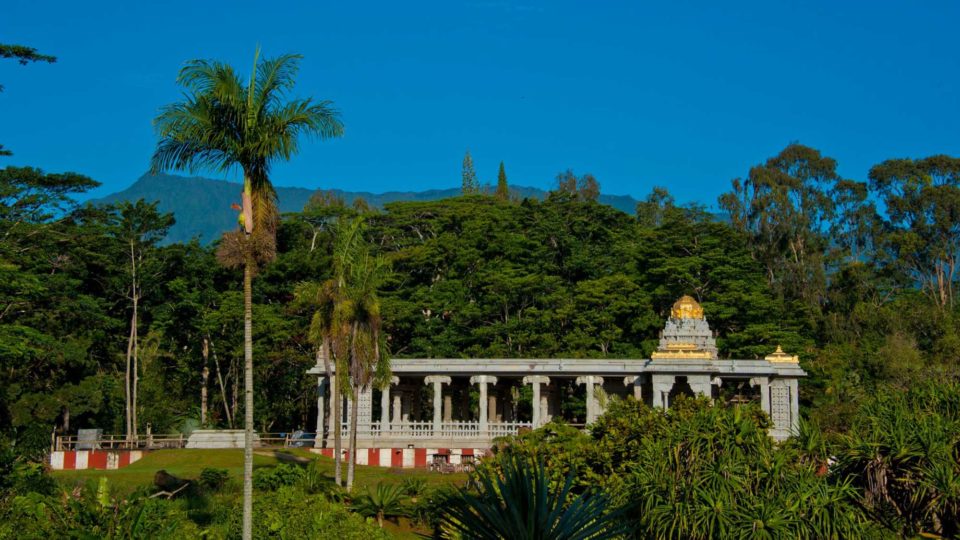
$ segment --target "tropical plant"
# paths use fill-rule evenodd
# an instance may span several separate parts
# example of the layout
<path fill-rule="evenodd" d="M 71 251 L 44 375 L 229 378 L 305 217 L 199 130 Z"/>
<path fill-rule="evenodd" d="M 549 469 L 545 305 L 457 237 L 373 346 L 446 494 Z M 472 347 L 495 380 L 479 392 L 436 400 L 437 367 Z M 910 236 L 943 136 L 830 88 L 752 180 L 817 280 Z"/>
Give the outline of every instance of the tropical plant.
<path fill-rule="evenodd" d="M 863 503 L 875 520 L 900 536 L 934 535 L 950 538 L 960 534 L 960 384 L 954 383 L 926 383 L 903 392 L 890 391 L 880 393 L 863 405 L 855 418 L 851 429 L 834 449 L 837 457 L 836 474 L 850 482 L 861 491 Z"/>
<path fill-rule="evenodd" d="M 203 488 L 212 491 L 218 491 L 225 486 L 229 478 L 229 473 L 227 469 L 213 468 L 203 468 L 198 478 L 198 484 Z"/>
<path fill-rule="evenodd" d="M 287 55 L 260 61 L 258 47 L 249 80 L 246 85 L 231 66 L 216 61 L 192 60 L 181 70 L 178 81 L 188 92 L 183 101 L 165 107 L 155 121 L 159 141 L 152 159 L 151 171 L 156 172 L 172 169 L 194 170 L 204 168 L 225 172 L 236 167 L 242 170 L 244 179 L 240 220 L 241 230 L 225 236 L 221 251 L 221 259 L 230 266 L 242 266 L 244 270 L 244 337 L 245 383 L 244 518 L 243 537 L 248 540 L 252 535 L 253 407 L 252 281 L 257 265 L 270 260 L 275 252 L 275 235 L 278 219 L 275 190 L 269 178 L 270 168 L 277 161 L 290 159 L 298 150 L 299 136 L 305 134 L 327 138 L 340 136 L 344 131 L 337 112 L 328 101 L 315 102 L 309 99 L 285 100 L 286 95 L 294 86 L 300 55 Z"/>
<path fill-rule="evenodd" d="M 402 491 L 409 497 L 416 498 L 426 493 L 428 486 L 426 481 L 421 478 L 406 478 L 401 483 Z"/>
<path fill-rule="evenodd" d="M 284 540 L 304 539 L 369 540 L 386 540 L 389 536 L 373 522 L 351 511 L 344 505 L 329 501 L 322 496 L 308 495 L 294 487 L 285 486 L 280 488 L 258 502 L 255 511 L 253 537 L 257 539 Z M 240 531 L 240 523 L 232 522 L 226 537 L 235 538 Z"/>
<path fill-rule="evenodd" d="M 519 457 L 508 457 L 488 466 L 481 466 L 476 471 L 475 483 L 480 491 L 476 494 L 464 489 L 444 501 L 445 508 L 442 520 L 442 536 L 446 538 L 539 540 L 544 539 L 595 539 L 616 538 L 626 532 L 617 510 L 611 511 L 608 498 L 603 493 L 585 493 L 577 495 L 572 492 L 575 475 L 570 473 L 561 487 L 551 488 L 544 460 L 532 460 Z"/>
<path fill-rule="evenodd" d="M 273 467 L 267 468 L 258 468 L 254 474 L 254 485 L 258 490 L 273 491 L 285 486 L 292 486 L 300 483 L 306 474 L 304 468 L 298 465 L 281 463 Z"/>
<path fill-rule="evenodd" d="M 405 506 L 405 496 L 403 487 L 397 484 L 380 482 L 375 489 L 368 489 L 366 493 L 355 498 L 352 502 L 353 509 L 362 516 L 375 518 L 382 529 L 384 518 L 406 516 L 408 512 Z"/>
<path fill-rule="evenodd" d="M 316 310 L 311 320 L 310 337 L 325 361 L 328 353 L 333 356 L 336 367 L 333 416 L 339 419 L 340 396 L 344 394 L 352 398 L 349 450 L 346 485 L 347 492 L 352 489 L 355 469 L 357 426 L 359 401 L 356 397 L 373 386 L 381 386 L 389 381 L 389 362 L 385 353 L 378 289 L 389 272 L 389 266 L 384 258 L 371 254 L 372 248 L 363 236 L 365 228 L 362 218 L 340 218 L 334 230 L 335 236 L 333 255 L 334 277 L 322 284 L 300 284 L 296 294 L 300 302 L 314 305 Z M 336 456 L 340 457 L 339 422 L 334 430 Z M 327 361 L 324 365 L 329 377 L 331 365 Z M 337 482 L 339 486 L 339 460 L 336 464 Z"/>

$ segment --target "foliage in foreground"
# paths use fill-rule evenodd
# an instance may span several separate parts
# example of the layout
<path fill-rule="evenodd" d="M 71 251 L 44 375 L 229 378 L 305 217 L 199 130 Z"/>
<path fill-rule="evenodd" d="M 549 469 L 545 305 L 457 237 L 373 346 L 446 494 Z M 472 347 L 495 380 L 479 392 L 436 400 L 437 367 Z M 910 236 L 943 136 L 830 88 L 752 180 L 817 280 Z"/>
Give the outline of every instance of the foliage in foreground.
<path fill-rule="evenodd" d="M 947 538 L 960 537 L 960 385 L 955 384 L 928 384 L 902 392 L 882 393 L 862 407 L 849 433 L 841 437 L 834 453 L 838 456 L 837 475 L 845 478 L 863 492 L 863 501 L 871 516 L 902 537 L 931 533 Z"/>
<path fill-rule="evenodd" d="M 107 480 L 102 477 L 96 488 L 89 486 L 56 495 L 45 495 L 36 491 L 16 496 L 3 507 L 0 522 L 0 538 L 53 538 L 112 539 L 116 538 L 153 539 L 195 537 L 199 535 L 199 530 L 176 505 L 164 500 L 135 496 L 128 499 L 116 500 L 110 496 Z"/>
<path fill-rule="evenodd" d="M 560 487 L 551 486 L 544 462 L 514 457 L 500 460 L 477 469 L 475 480 L 478 489 L 476 493 L 463 489 L 443 500 L 442 537 L 453 538 L 495 540 L 505 538 L 520 540 L 562 539 L 577 540 L 617 538 L 624 532 L 618 513 L 609 511 L 608 497 L 600 493 L 573 494 L 574 475 L 569 475 Z"/>
<path fill-rule="evenodd" d="M 307 495 L 301 490 L 291 487 L 283 487 L 266 496 L 259 496 L 254 507 L 253 524 L 253 537 L 257 539 L 281 539 L 330 538 L 340 540 L 374 540 L 390 537 L 374 523 L 369 523 L 358 515 L 350 512 L 345 506 L 329 501 L 325 497 Z M 241 525 L 238 515 L 231 527 L 231 537 L 239 537 Z"/>
<path fill-rule="evenodd" d="M 578 491 L 600 488 L 610 497 L 612 506 L 625 506 L 625 518 L 636 536 L 646 538 L 706 539 L 739 537 L 796 538 L 855 538 L 869 536 L 876 530 L 858 507 L 858 493 L 850 481 L 822 475 L 818 462 L 808 459 L 792 445 L 778 445 L 766 434 L 767 418 L 754 406 L 729 408 L 711 404 L 707 399 L 677 400 L 669 411 L 654 410 L 631 399 L 613 402 L 587 435 L 557 424 L 513 440 L 499 449 L 500 461 L 510 462 L 521 458 L 546 460 L 554 486 L 567 483 L 563 475 L 576 474 Z"/>

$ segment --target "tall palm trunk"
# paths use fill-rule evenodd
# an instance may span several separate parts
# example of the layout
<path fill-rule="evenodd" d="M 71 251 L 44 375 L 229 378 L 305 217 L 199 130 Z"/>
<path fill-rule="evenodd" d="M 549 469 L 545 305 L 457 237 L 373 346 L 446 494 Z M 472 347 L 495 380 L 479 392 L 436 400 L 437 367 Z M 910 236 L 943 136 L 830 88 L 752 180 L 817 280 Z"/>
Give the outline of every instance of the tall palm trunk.
<path fill-rule="evenodd" d="M 337 384 L 333 394 L 335 398 L 334 401 L 332 414 L 335 416 L 334 427 L 335 472 L 335 482 L 338 487 L 342 486 L 342 433 L 341 429 L 342 421 L 342 402 L 339 384 Z"/>
<path fill-rule="evenodd" d="M 348 493 L 353 489 L 355 467 L 357 448 L 357 428 L 359 401 L 361 393 L 361 388 L 357 385 L 353 385 L 353 398 L 351 406 L 350 436 L 348 454 L 349 452 L 349 460 L 347 466 L 347 472 L 346 489 Z"/>
<path fill-rule="evenodd" d="M 334 379 L 335 375 L 332 371 L 330 359 L 330 346 L 327 340 L 323 339 L 320 346 L 319 354 L 321 354 L 324 362 L 324 368 L 330 390 L 331 408 L 330 412 L 333 428 L 332 428 L 334 440 L 335 482 L 339 488 L 342 484 L 342 448 L 341 425 L 342 412 L 341 411 L 341 393 L 339 387 Z M 318 437 L 322 435 L 322 426 L 320 431 L 317 435 Z"/>
<path fill-rule="evenodd" d="M 252 331 L 252 267 L 254 263 L 249 256 L 244 268 L 244 362 L 245 395 L 244 404 L 245 421 L 244 446 L 243 492 L 243 539 L 248 540 L 252 538 L 253 483 L 253 430 L 254 425 L 253 406 L 253 354 Z"/>

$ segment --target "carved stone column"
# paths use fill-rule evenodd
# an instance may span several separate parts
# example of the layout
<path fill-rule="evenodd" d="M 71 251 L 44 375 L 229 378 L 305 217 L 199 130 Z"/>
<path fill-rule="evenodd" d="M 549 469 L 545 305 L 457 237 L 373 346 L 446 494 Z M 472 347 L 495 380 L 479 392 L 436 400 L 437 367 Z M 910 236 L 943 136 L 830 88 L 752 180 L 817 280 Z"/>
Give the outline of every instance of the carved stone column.
<path fill-rule="evenodd" d="M 709 397 L 707 398 L 712 398 L 712 391 L 711 376 L 706 374 L 700 374 L 696 375 L 687 375 L 687 381 L 695 395 Z"/>
<path fill-rule="evenodd" d="M 798 389 L 797 379 L 786 379 L 776 378 L 769 381 L 768 389 L 770 398 L 770 416 L 772 423 L 771 435 L 778 440 L 783 440 L 788 438 L 797 431 L 799 418 L 797 389 Z"/>
<path fill-rule="evenodd" d="M 399 384 L 399 377 L 393 376 L 389 382 L 381 391 L 381 408 L 380 431 L 383 433 L 390 431 L 390 395 L 391 391 L 390 386 L 395 384 Z"/>
<path fill-rule="evenodd" d="M 762 410 L 769 415 L 771 411 L 770 402 L 769 377 L 754 377 L 749 380 L 750 386 L 758 386 L 760 391 L 760 402 Z"/>
<path fill-rule="evenodd" d="M 424 380 L 425 384 L 433 384 L 433 424 L 434 436 L 439 436 L 442 425 L 442 384 L 451 384 L 451 377 L 447 376 L 427 376 Z"/>
<path fill-rule="evenodd" d="M 542 412 L 541 393 L 540 384 L 548 385 L 550 381 L 549 377 L 543 376 L 527 376 L 522 379 L 523 384 L 530 384 L 533 390 L 532 409 L 532 427 L 537 428 L 541 426 L 543 417 Z"/>
<path fill-rule="evenodd" d="M 672 390 L 675 380 L 675 375 L 668 375 L 652 374 L 652 402 L 654 407 L 669 408 L 669 395 Z"/>
<path fill-rule="evenodd" d="M 595 389 L 596 384 L 602 385 L 604 381 L 602 377 L 593 375 L 578 377 L 575 384 L 582 384 L 586 385 L 586 424 L 593 423 L 602 412 L 599 402 L 596 398 Z"/>
<path fill-rule="evenodd" d="M 399 427 L 402 421 L 403 405 L 403 393 L 399 389 L 396 393 L 392 395 L 393 404 L 392 415 L 392 422 L 391 429 L 395 427 Z"/>
<path fill-rule="evenodd" d="M 482 434 L 486 434 L 489 429 L 489 405 L 490 407 L 487 384 L 491 384 L 496 385 L 498 380 L 497 377 L 486 375 L 478 375 L 470 378 L 470 384 L 477 384 L 479 388 L 479 429 Z M 495 413 L 495 400 L 494 402 L 494 415 Z"/>
<path fill-rule="evenodd" d="M 632 375 L 624 378 L 623 384 L 628 387 L 632 386 L 633 397 L 637 401 L 643 401 L 642 386 L 645 380 L 645 375 Z"/>

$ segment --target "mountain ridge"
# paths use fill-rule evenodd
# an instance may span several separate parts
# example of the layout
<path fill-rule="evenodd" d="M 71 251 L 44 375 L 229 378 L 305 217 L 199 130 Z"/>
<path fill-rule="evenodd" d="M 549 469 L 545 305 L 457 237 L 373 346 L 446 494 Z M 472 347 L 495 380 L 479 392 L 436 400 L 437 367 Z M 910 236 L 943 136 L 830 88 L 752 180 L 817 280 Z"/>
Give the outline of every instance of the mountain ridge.
<path fill-rule="evenodd" d="M 223 232 L 236 228 L 236 211 L 230 208 L 230 204 L 240 202 L 241 183 L 195 176 L 189 177 L 174 175 L 153 175 L 145 174 L 125 189 L 87 202 L 96 205 L 101 205 L 143 199 L 149 202 L 158 202 L 159 211 L 174 213 L 176 222 L 165 239 L 165 243 L 187 242 L 197 237 L 202 244 L 208 244 L 219 238 Z M 389 203 L 401 201 L 429 201 L 459 196 L 461 191 L 457 188 L 416 191 L 392 191 L 381 193 L 335 189 L 324 190 L 340 196 L 350 205 L 358 196 L 363 198 L 373 207 L 380 208 Z M 319 190 L 300 187 L 277 186 L 278 207 L 281 212 L 300 212 L 312 194 Z M 638 201 L 630 196 L 601 194 L 598 201 L 632 215 Z M 548 192 L 542 189 L 524 186 L 511 186 L 511 191 L 521 198 L 537 198 L 542 200 Z"/>

